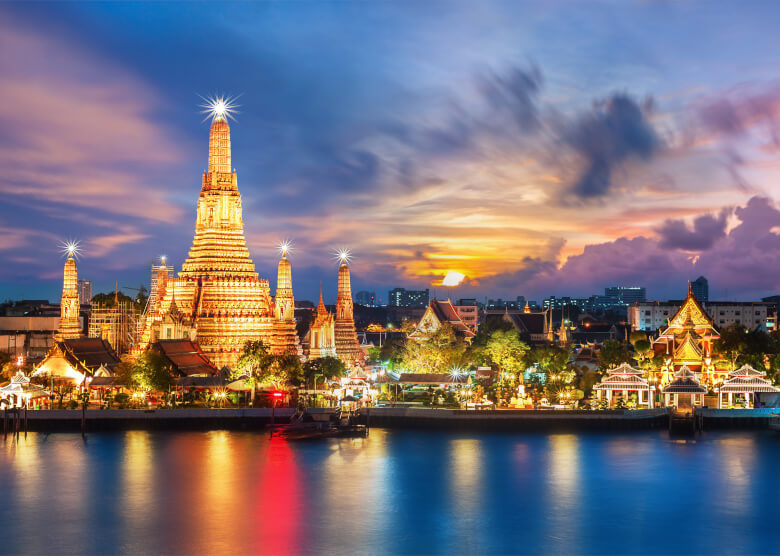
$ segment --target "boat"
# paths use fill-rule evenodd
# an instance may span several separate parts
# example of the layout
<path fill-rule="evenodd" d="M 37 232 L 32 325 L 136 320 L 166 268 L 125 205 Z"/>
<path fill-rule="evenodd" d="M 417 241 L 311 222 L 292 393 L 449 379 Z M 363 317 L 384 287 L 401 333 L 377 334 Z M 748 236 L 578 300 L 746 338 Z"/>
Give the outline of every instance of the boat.
<path fill-rule="evenodd" d="M 770 417 L 769 424 L 769 428 L 777 432 L 780 432 L 780 414 L 772 414 Z"/>

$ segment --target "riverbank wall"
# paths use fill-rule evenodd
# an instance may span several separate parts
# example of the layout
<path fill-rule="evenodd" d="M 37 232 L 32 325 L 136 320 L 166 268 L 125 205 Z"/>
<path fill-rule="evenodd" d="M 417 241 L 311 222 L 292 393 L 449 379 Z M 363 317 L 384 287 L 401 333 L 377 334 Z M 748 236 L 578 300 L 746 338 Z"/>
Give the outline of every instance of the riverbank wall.
<path fill-rule="evenodd" d="M 769 427 L 769 423 L 772 416 L 780 413 L 780 408 L 760 408 L 756 409 L 697 409 L 695 412 L 703 418 L 703 430 L 728 429 L 765 429 Z"/>
<path fill-rule="evenodd" d="M 642 430 L 668 427 L 669 413 L 667 409 L 613 410 L 605 411 L 549 410 L 477 410 L 406 408 L 371 408 L 362 410 L 361 414 L 362 422 L 372 427 L 454 430 L 546 432 L 575 432 L 591 430 Z"/>
<path fill-rule="evenodd" d="M 242 430 L 263 429 L 268 423 L 286 423 L 295 412 L 293 408 L 210 409 L 204 408 L 180 408 L 174 409 L 140 410 L 125 409 L 91 410 L 84 412 L 86 431 L 91 432 L 119 430 L 200 430 L 227 429 Z M 26 426 L 29 431 L 49 432 L 68 431 L 80 431 L 82 426 L 82 410 L 31 410 L 26 412 Z M 7 416 L 0 410 L 0 420 L 7 418 L 8 435 L 16 428 L 12 412 L 7 412 Z M 18 427 L 22 432 L 25 427 L 25 410 L 20 410 L 18 416 Z"/>
<path fill-rule="evenodd" d="M 669 428 L 669 410 L 663 408 L 631 410 L 587 411 L 555 410 L 469 410 L 407 407 L 362 408 L 358 421 L 371 427 L 446 430 L 542 432 L 623 431 Z M 242 430 L 261 430 L 270 423 L 286 423 L 295 412 L 293 408 L 212 409 L 202 408 L 142 410 L 119 409 L 86 411 L 84 415 L 87 432 L 130 430 L 206 430 L 219 429 Z M 770 418 L 779 409 L 698 409 L 704 430 L 727 429 L 768 429 Z M 19 430 L 47 432 L 68 431 L 80 431 L 82 427 L 82 412 L 78 410 L 31 410 L 27 412 L 20 410 L 18 422 Z M 326 420 L 333 409 L 315 409 L 307 410 L 318 420 Z M 12 413 L 8 411 L 5 423 L 7 434 L 13 434 L 16 426 Z M 0 411 L 0 420 L 4 419 L 4 412 Z"/>

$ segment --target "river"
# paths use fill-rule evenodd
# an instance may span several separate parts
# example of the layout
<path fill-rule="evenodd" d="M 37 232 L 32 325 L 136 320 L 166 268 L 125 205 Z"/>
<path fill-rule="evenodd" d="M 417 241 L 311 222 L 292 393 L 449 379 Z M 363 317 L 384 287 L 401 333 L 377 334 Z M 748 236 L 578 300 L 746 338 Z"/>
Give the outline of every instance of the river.
<path fill-rule="evenodd" d="M 131 432 L 89 435 L 32 433 L 0 442 L 0 520 L 0 554 L 61 554 L 152 553 L 179 554 L 358 554 L 554 553 L 559 554 L 751 554 L 780 552 L 780 526 L 777 520 L 777 502 L 780 491 L 780 436 L 767 432 L 710 432 L 693 439 L 672 439 L 663 431 L 604 434 L 467 434 L 373 429 L 368 439 L 334 439 L 292 443 L 251 432 Z"/>

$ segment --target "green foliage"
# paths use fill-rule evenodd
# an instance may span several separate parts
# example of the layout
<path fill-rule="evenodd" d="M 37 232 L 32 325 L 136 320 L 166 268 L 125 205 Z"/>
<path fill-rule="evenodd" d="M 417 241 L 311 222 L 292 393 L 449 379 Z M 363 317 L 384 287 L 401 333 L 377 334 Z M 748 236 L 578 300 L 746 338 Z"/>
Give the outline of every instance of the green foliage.
<path fill-rule="evenodd" d="M 262 366 L 267 366 L 269 354 L 267 347 L 259 340 L 257 341 L 247 341 L 244 346 L 231 377 L 234 380 L 243 376 L 254 377 Z"/>
<path fill-rule="evenodd" d="M 143 309 L 142 301 L 145 306 L 146 297 L 141 298 L 141 301 L 137 298 L 132 298 L 121 292 L 112 292 L 100 293 L 94 295 L 92 299 L 92 304 L 101 304 L 107 307 L 113 307 L 115 304 L 115 299 L 120 302 L 128 302 L 136 305 L 139 309 Z"/>
<path fill-rule="evenodd" d="M 730 365 L 731 370 L 735 370 L 737 361 L 740 356 L 747 349 L 747 339 L 748 331 L 740 324 L 733 323 L 724 327 L 720 330 L 720 338 L 715 341 L 713 346 L 716 353 L 728 360 Z"/>
<path fill-rule="evenodd" d="M 330 356 L 307 361 L 303 366 L 303 377 L 307 383 L 312 383 L 317 376 L 322 377 L 327 380 L 336 380 L 345 374 L 346 370 L 346 366 L 340 359 Z"/>
<path fill-rule="evenodd" d="M 530 351 L 528 345 L 521 341 L 519 336 L 514 329 L 506 330 L 499 329 L 492 332 L 484 348 L 484 352 L 490 363 L 498 366 L 501 372 L 516 376 L 526 369 L 525 355 Z"/>
<path fill-rule="evenodd" d="M 144 392 L 166 392 L 174 385 L 174 379 L 170 366 L 162 355 L 153 351 L 146 351 L 132 366 L 132 381 L 135 387 Z"/>
<path fill-rule="evenodd" d="M 125 405 L 130 402 L 130 397 L 127 393 L 121 392 L 117 393 L 114 397 L 114 401 L 121 406 L 121 405 Z"/>
<path fill-rule="evenodd" d="M 606 340 L 603 344 L 599 352 L 599 368 L 603 371 L 617 366 L 624 362 L 628 362 L 631 360 L 631 356 L 628 351 L 625 344 L 616 340 Z"/>
<path fill-rule="evenodd" d="M 457 337 L 451 325 L 444 323 L 431 336 L 424 341 L 417 341 L 413 339 L 407 338 L 401 360 L 401 364 L 410 372 L 419 373 L 446 373 L 456 366 L 465 366 L 466 342 Z"/>

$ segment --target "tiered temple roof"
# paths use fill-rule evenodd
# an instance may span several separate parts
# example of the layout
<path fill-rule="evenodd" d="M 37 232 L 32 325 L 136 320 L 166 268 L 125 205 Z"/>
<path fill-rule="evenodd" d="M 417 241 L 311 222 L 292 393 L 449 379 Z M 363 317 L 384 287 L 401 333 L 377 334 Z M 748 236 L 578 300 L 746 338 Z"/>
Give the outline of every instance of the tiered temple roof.
<path fill-rule="evenodd" d="M 716 390 L 720 393 L 780 392 L 780 388 L 775 387 L 770 380 L 764 378 L 766 373 L 755 369 L 749 365 L 745 364 L 740 368 L 729 373 L 729 378 Z"/>
<path fill-rule="evenodd" d="M 193 327 L 202 352 L 218 367 L 235 365 L 246 341 L 261 340 L 273 354 L 300 353 L 295 328 L 290 268 L 285 254 L 280 262 L 276 305 L 271 296 L 268 281 L 259 278 L 246 245 L 243 226 L 241 197 L 237 187 L 237 177 L 231 166 L 230 130 L 225 115 L 215 113 L 210 130 L 208 168 L 204 173 L 197 208 L 195 231 L 192 247 L 178 277 L 159 282 L 153 305 L 146 313 L 138 351 L 144 349 L 153 338 L 152 329 L 159 324 L 174 304 L 186 322 Z"/>
<path fill-rule="evenodd" d="M 694 394 L 707 393 L 707 388 L 699 383 L 694 372 L 688 366 L 684 366 L 674 374 L 674 379 L 662 389 L 663 394 Z"/>
<path fill-rule="evenodd" d="M 338 279 L 338 289 L 334 329 L 336 354 L 348 367 L 361 366 L 365 363 L 365 357 L 357 337 L 354 321 L 350 274 L 346 258 L 343 257 L 339 268 Z"/>
<path fill-rule="evenodd" d="M 650 386 L 647 380 L 643 377 L 644 373 L 642 370 L 633 368 L 628 363 L 624 363 L 619 366 L 607 371 L 607 376 L 599 383 L 592 388 L 595 390 L 617 390 L 621 391 L 625 390 L 629 391 L 636 390 L 649 390 Z"/>

